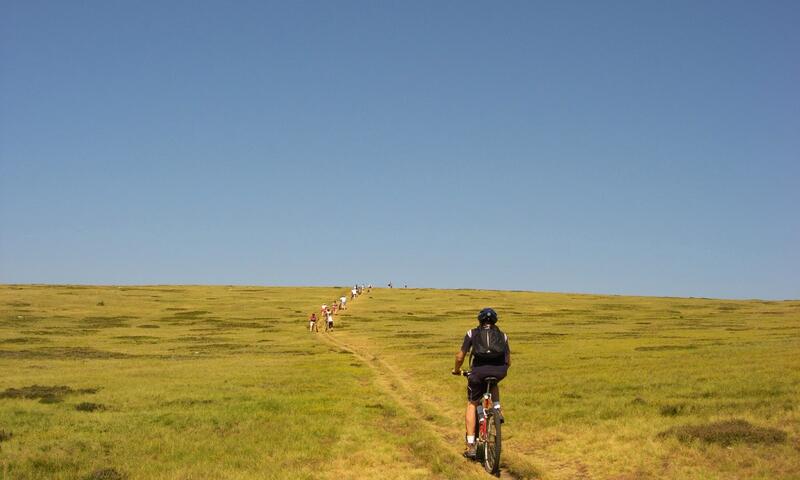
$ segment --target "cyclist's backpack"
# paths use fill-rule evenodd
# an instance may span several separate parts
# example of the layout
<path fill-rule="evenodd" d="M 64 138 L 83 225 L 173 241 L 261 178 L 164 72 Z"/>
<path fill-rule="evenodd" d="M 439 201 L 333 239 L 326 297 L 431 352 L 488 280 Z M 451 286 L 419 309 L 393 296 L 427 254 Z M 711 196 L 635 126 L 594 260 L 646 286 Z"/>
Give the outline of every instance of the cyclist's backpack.
<path fill-rule="evenodd" d="M 507 337 L 499 328 L 493 326 L 487 329 L 480 327 L 473 330 L 472 339 L 472 356 L 482 362 L 480 363 L 500 364 L 504 363 L 507 346 Z"/>

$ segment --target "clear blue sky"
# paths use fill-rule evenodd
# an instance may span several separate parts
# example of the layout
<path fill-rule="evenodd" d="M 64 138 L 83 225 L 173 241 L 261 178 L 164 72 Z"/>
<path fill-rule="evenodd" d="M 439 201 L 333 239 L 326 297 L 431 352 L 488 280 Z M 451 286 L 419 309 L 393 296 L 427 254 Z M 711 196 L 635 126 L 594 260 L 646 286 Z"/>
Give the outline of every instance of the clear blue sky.
<path fill-rule="evenodd" d="M 368 282 L 425 286 L 743 298 L 800 298 L 800 3 L 793 1 L 466 2 L 58 1 L 3 1 L 0 8 L 0 283 L 164 283 L 322 285 Z"/>

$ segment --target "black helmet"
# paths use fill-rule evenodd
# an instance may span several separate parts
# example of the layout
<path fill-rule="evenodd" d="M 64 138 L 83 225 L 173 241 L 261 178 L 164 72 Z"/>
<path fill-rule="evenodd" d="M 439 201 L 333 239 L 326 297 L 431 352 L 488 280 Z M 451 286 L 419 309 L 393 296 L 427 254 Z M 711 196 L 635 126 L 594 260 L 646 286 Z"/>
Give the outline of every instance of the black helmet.
<path fill-rule="evenodd" d="M 480 324 L 484 324 L 488 323 L 493 325 L 497 322 L 498 318 L 497 313 L 491 308 L 485 308 L 479 312 L 478 316 L 478 320 Z"/>

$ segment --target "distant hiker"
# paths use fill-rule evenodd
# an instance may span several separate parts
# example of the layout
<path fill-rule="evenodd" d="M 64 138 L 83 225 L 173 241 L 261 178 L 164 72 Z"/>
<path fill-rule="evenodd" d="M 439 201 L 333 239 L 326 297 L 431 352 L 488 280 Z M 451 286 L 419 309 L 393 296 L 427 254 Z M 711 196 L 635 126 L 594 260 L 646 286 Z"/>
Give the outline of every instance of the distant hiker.
<path fill-rule="evenodd" d="M 353 299 L 357 297 L 358 293 L 356 288 L 353 288 L 351 291 L 351 299 Z"/>
<path fill-rule="evenodd" d="M 327 317 L 326 328 L 326 332 L 330 330 L 331 331 L 332 331 L 334 326 L 334 322 L 332 313 L 328 310 Z"/>
<path fill-rule="evenodd" d="M 476 408 L 487 387 L 485 377 L 496 377 L 499 381 L 506 377 L 508 369 L 511 363 L 511 352 L 508 342 L 508 337 L 496 325 L 498 317 L 495 311 L 490 308 L 485 308 L 478 313 L 479 326 L 467 331 L 463 339 L 461 348 L 456 354 L 453 375 L 460 375 L 462 365 L 467 354 L 470 353 L 470 359 L 471 371 L 468 377 L 467 396 L 468 401 L 465 414 L 466 434 L 466 449 L 463 456 L 473 459 L 476 457 L 475 432 Z M 500 399 L 498 385 L 494 383 L 491 391 L 495 409 L 500 413 Z M 499 419 L 503 421 L 502 412 Z"/>
<path fill-rule="evenodd" d="M 318 332 L 317 319 L 317 318 L 316 314 L 312 312 L 309 321 L 309 331 L 313 331 Z"/>
<path fill-rule="evenodd" d="M 342 295 L 340 298 L 341 309 L 344 310 L 346 309 L 346 305 L 347 299 L 346 295 Z"/>
<path fill-rule="evenodd" d="M 339 306 L 338 303 L 339 302 L 333 302 L 332 306 L 332 310 L 333 314 L 336 314 Z"/>

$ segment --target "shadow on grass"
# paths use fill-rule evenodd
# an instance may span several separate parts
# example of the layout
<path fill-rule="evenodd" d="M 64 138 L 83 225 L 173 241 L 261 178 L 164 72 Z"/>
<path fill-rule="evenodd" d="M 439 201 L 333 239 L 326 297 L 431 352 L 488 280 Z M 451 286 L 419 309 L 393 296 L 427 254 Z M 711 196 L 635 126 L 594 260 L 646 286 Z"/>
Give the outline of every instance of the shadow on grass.
<path fill-rule="evenodd" d="M 105 351 L 87 347 L 44 347 L 31 350 L 0 350 L 0 358 L 25 359 L 111 359 L 136 358 L 136 356 L 119 352 Z"/>
<path fill-rule="evenodd" d="M 682 350 L 693 350 L 698 348 L 697 345 L 661 345 L 659 346 L 643 346 L 634 348 L 637 351 L 659 351 Z"/>
<path fill-rule="evenodd" d="M 94 388 L 88 388 L 75 390 L 68 386 L 49 386 L 33 385 L 31 386 L 16 388 L 9 388 L 0 393 L 0 399 L 4 398 L 21 399 L 39 399 L 39 403 L 48 404 L 61 403 L 66 395 L 75 394 L 95 394 L 100 389 Z"/>
<path fill-rule="evenodd" d="M 673 436 L 682 442 L 687 443 L 694 441 L 699 441 L 727 446 L 737 443 L 758 444 L 772 444 L 785 442 L 787 433 L 776 428 L 755 426 L 744 420 L 736 419 L 695 425 L 686 425 L 671 428 L 659 434 L 659 438 Z"/>
<path fill-rule="evenodd" d="M 129 321 L 135 319 L 135 317 L 129 316 L 91 316 L 83 319 L 82 324 L 89 328 L 115 328 L 127 326 Z"/>

